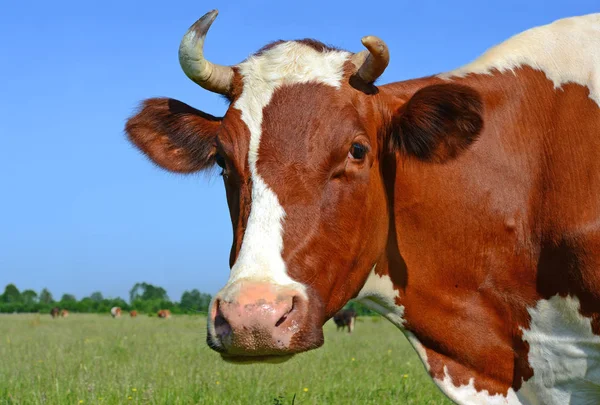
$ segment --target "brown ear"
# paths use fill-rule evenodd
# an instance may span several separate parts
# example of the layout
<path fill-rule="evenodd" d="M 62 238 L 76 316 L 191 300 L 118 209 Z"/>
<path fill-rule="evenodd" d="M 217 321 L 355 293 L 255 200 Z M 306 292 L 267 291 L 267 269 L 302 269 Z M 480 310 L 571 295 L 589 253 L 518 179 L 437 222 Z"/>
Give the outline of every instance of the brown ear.
<path fill-rule="evenodd" d="M 409 155 L 425 161 L 444 162 L 456 157 L 473 143 L 483 128 L 483 103 L 478 93 L 473 89 L 465 86 L 453 84 L 438 84 L 425 87 L 416 92 L 409 101 L 400 108 L 394 119 L 394 132 L 392 138 L 392 142 L 394 146 Z"/>
<path fill-rule="evenodd" d="M 125 130 L 130 140 L 157 165 L 167 170 L 182 173 L 190 173 L 204 169 L 214 164 L 216 151 L 216 138 L 221 121 L 221 119 L 202 112 L 174 99 L 164 98 L 153 98 L 144 101 L 141 106 L 139 112 L 128 120 Z"/>

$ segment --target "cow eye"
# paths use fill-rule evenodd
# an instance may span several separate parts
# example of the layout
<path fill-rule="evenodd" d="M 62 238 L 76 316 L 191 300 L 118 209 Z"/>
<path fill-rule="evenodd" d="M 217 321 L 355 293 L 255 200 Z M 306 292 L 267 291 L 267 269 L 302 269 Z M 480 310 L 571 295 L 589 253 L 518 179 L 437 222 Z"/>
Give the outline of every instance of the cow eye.
<path fill-rule="evenodd" d="M 359 143 L 353 143 L 349 151 L 349 152 L 348 156 L 353 159 L 360 160 L 364 159 L 365 156 L 367 152 L 367 147 Z"/>

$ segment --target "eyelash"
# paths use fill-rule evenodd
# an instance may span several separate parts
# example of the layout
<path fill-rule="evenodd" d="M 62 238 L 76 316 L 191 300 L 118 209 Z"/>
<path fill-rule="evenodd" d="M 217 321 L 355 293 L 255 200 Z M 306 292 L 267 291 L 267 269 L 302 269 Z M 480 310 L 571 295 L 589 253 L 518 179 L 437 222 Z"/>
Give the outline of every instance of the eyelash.
<path fill-rule="evenodd" d="M 221 168 L 219 175 L 225 178 L 227 178 L 226 165 L 224 158 L 221 155 L 217 154 L 216 153 L 215 160 L 216 164 Z"/>

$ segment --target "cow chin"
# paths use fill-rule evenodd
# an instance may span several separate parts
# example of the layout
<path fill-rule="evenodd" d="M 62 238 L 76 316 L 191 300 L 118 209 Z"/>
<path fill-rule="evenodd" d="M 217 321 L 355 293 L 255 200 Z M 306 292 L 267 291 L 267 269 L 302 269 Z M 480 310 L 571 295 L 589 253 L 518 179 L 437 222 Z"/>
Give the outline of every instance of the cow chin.
<path fill-rule="evenodd" d="M 295 354 L 275 356 L 277 355 L 267 356 L 233 356 L 224 354 L 220 354 L 223 360 L 229 363 L 241 365 L 254 364 L 258 363 L 273 364 L 278 364 L 283 363 L 291 359 Z"/>

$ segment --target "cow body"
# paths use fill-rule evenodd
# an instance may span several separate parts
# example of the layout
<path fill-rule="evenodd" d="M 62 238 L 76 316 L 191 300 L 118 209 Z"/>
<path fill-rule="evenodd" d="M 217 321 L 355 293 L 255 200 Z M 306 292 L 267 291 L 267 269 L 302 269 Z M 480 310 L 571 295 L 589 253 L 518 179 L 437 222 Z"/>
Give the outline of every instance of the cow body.
<path fill-rule="evenodd" d="M 160 318 L 169 319 L 171 316 L 171 311 L 169 310 L 159 310 L 157 314 L 158 317 Z"/>
<path fill-rule="evenodd" d="M 232 69 L 210 67 L 220 81 L 193 72 L 208 63 L 185 52 L 201 48 L 186 35 L 179 52 L 185 72 L 203 87 L 226 94 L 232 104 L 224 118 L 212 117 L 175 100 L 150 99 L 126 127 L 132 141 L 161 167 L 184 173 L 221 165 L 234 231 L 229 282 L 212 300 L 207 343 L 230 361 L 270 360 L 318 347 L 323 341 L 321 326 L 353 297 L 385 316 L 406 334 L 436 384 L 448 396 L 460 404 L 579 404 L 599 402 L 600 390 L 600 136 L 600 14 L 566 19 L 524 32 L 487 52 L 475 62 L 445 74 L 378 86 L 373 85 L 374 60 L 381 59 L 387 50 L 364 41 L 371 53 L 360 66 L 349 52 L 332 49 L 313 41 L 275 42 Z M 190 32 L 202 38 L 215 15 L 194 25 Z"/>
<path fill-rule="evenodd" d="M 121 313 L 122 311 L 120 307 L 112 307 L 110 311 L 112 317 L 115 318 L 121 317 Z"/>
<path fill-rule="evenodd" d="M 136 310 L 132 310 L 131 312 L 130 310 L 130 317 L 132 318 L 137 317 L 138 313 Z"/>
<path fill-rule="evenodd" d="M 62 309 L 60 313 L 60 316 L 63 318 L 67 318 L 69 315 L 69 311 L 65 309 Z"/>
<path fill-rule="evenodd" d="M 348 333 L 352 333 L 355 323 L 357 315 L 355 311 L 351 309 L 343 310 L 336 313 L 333 317 L 334 323 L 336 324 L 338 332 L 339 330 L 343 331 L 346 326 L 348 329 Z"/>
<path fill-rule="evenodd" d="M 52 318 L 56 318 L 58 317 L 60 313 L 60 309 L 57 307 L 53 307 L 50 312 Z"/>

